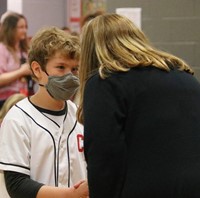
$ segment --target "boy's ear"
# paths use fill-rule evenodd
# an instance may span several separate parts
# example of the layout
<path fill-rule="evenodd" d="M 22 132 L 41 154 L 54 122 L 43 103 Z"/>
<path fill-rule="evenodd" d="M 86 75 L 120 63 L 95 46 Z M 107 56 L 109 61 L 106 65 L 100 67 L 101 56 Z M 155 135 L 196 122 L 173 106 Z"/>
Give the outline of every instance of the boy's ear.
<path fill-rule="evenodd" d="M 31 64 L 31 67 L 32 71 L 37 78 L 40 79 L 40 78 L 42 74 L 42 70 L 39 63 L 37 61 L 33 61 Z"/>

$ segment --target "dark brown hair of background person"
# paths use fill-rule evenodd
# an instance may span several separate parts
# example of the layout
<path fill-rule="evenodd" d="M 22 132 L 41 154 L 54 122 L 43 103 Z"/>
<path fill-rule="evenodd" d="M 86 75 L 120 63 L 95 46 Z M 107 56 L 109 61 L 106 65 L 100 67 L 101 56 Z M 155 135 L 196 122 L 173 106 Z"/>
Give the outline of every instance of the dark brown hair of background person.
<path fill-rule="evenodd" d="M 81 28 L 88 22 L 96 17 L 105 13 L 104 11 L 98 10 L 97 11 L 90 13 L 82 17 L 81 22 L 80 21 Z"/>

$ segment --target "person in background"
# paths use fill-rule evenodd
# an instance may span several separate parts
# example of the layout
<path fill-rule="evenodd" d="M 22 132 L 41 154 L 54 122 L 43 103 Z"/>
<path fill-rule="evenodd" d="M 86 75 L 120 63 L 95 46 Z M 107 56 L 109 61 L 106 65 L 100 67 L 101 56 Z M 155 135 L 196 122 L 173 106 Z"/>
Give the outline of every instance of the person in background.
<path fill-rule="evenodd" d="M 0 124 L 3 120 L 3 119 L 12 106 L 14 105 L 19 101 L 25 98 L 26 96 L 24 94 L 20 93 L 15 93 L 17 94 L 14 94 L 8 97 L 0 110 Z"/>
<path fill-rule="evenodd" d="M 128 18 L 115 14 L 105 14 L 95 18 L 84 26 L 81 37 L 81 57 L 79 70 L 81 99 L 78 111 L 78 120 L 84 124 L 84 150 L 87 164 L 89 192 L 91 198 L 196 198 L 200 198 L 200 120 L 200 85 L 197 79 L 193 76 L 193 72 L 190 66 L 180 58 L 155 48 L 149 41 L 146 35 L 133 24 Z"/>
<path fill-rule="evenodd" d="M 11 11 L 7 11 L 1 15 L 0 20 L 0 25 L 1 25 L 6 17 L 11 14 L 16 14 L 16 12 Z"/>
<path fill-rule="evenodd" d="M 88 197 L 88 189 L 86 180 L 86 165 L 83 153 L 83 126 L 76 121 L 76 107 L 74 103 L 69 100 L 76 91 L 79 86 L 79 80 L 73 73 L 73 68 L 78 66 L 80 52 L 80 43 L 78 38 L 66 33 L 59 28 L 53 27 L 49 27 L 40 30 L 32 37 L 28 58 L 35 81 L 39 84 L 39 88 L 35 94 L 22 100 L 11 108 L 4 118 L 1 126 L 0 139 L 0 169 L 3 173 L 5 178 L 5 183 L 0 186 L 0 192 L 2 192 L 6 184 L 7 193 L 13 198 L 25 197 L 30 198 L 41 198 L 45 197 L 52 198 L 84 198 Z"/>
<path fill-rule="evenodd" d="M 71 29 L 69 27 L 65 26 L 64 25 L 61 29 L 67 33 L 71 34 Z"/>
<path fill-rule="evenodd" d="M 79 90 L 77 89 L 76 93 L 70 98 L 71 102 L 72 100 L 77 106 L 79 102 L 79 92 L 78 94 Z M 65 31 L 67 33 L 72 35 L 73 36 L 77 36 L 78 40 L 79 39 L 79 35 L 77 34 L 73 34 L 75 33 L 71 31 L 69 27 L 65 26 L 64 25 L 61 29 Z M 72 71 L 74 75 L 78 77 L 78 70 L 79 64 L 77 64 L 77 66 L 73 68 L 73 71 Z"/>
<path fill-rule="evenodd" d="M 98 16 L 103 14 L 105 12 L 98 10 L 92 13 L 90 13 L 84 16 L 81 21 L 81 28 L 87 23 L 91 20 Z M 79 106 L 80 98 L 79 88 L 76 93 L 71 99 L 77 106 Z M 80 37 L 80 34 L 75 34 L 75 32 L 71 32 L 72 35 Z M 76 74 L 78 77 L 78 67 L 73 69 L 76 70 Z"/>
<path fill-rule="evenodd" d="M 72 102 L 76 104 L 77 107 L 79 104 L 80 97 L 79 88 L 78 88 L 75 93 L 70 99 Z M 73 68 L 73 71 L 72 71 L 75 76 L 78 77 L 79 77 L 79 63 L 77 66 Z"/>
<path fill-rule="evenodd" d="M 96 11 L 89 13 L 82 17 L 81 22 L 80 21 L 81 28 L 91 20 L 100 15 L 104 14 L 105 12 L 100 10 L 96 10 Z"/>
<path fill-rule="evenodd" d="M 30 80 L 30 77 L 27 79 L 26 77 L 31 75 L 30 65 L 27 62 L 27 53 L 28 49 L 27 34 L 27 22 L 24 16 L 20 14 L 16 13 L 8 13 L 3 20 L 0 30 L 0 107 L 2 106 L 6 99 L 10 96 L 15 93 L 23 93 L 28 95 L 28 89 L 27 80 L 29 79 L 28 83 L 30 83 L 29 87 L 33 89 L 33 84 Z"/>

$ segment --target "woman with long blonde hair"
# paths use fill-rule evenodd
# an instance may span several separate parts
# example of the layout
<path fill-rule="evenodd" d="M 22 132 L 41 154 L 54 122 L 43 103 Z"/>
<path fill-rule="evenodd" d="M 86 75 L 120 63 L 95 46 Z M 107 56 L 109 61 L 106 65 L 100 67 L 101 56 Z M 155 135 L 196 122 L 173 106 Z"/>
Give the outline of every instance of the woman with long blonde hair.
<path fill-rule="evenodd" d="M 148 197 L 161 198 L 178 198 L 189 197 L 193 198 L 200 197 L 199 185 L 200 181 L 200 173 L 199 169 L 200 159 L 200 104 L 200 85 L 194 76 L 191 68 L 185 61 L 171 54 L 155 48 L 149 41 L 146 35 L 133 24 L 128 18 L 115 14 L 106 14 L 97 17 L 86 24 L 82 31 L 81 40 L 81 60 L 79 73 L 81 86 L 80 85 L 81 98 L 78 113 L 78 120 L 84 124 L 84 147 L 88 170 L 88 179 L 90 194 L 90 198 L 144 198 Z"/>

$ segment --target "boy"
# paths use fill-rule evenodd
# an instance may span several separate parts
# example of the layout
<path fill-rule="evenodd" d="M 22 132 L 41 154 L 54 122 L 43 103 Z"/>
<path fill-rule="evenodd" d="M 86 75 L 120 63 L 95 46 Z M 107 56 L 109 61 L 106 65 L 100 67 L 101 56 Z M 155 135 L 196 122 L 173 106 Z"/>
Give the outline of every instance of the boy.
<path fill-rule="evenodd" d="M 5 182 L 8 193 L 13 198 L 25 197 L 34 198 L 41 198 L 46 197 L 51 198 L 60 197 L 73 198 L 88 197 L 88 192 L 87 183 L 81 180 L 86 179 L 86 168 L 83 153 L 83 148 L 82 144 L 83 138 L 83 127 L 76 120 L 76 106 L 69 100 L 78 89 L 79 83 L 78 78 L 72 74 L 75 68 L 77 68 L 80 52 L 80 47 L 78 38 L 74 37 L 55 27 L 49 27 L 41 30 L 33 37 L 29 54 L 29 62 L 33 74 L 33 78 L 38 82 L 39 87 L 37 91 L 34 95 L 19 102 L 8 112 L 1 126 L 0 141 L 0 170 L 4 171 Z"/>

